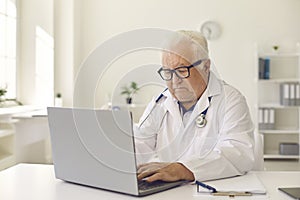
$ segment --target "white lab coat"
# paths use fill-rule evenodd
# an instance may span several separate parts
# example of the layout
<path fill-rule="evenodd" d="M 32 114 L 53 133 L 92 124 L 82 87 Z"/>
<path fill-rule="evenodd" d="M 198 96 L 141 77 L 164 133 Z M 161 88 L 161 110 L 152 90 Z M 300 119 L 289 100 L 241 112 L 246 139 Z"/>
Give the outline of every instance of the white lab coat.
<path fill-rule="evenodd" d="M 156 103 L 154 99 L 147 107 L 141 119 L 139 124 L 134 127 L 135 138 L 138 163 L 158 161 L 159 162 L 177 162 L 181 163 L 193 172 L 196 180 L 206 180 L 241 175 L 252 169 L 254 162 L 254 139 L 253 126 L 246 101 L 243 95 L 234 88 L 220 80 L 211 72 L 207 88 L 195 106 L 188 120 L 184 123 L 179 108 L 178 103 L 168 91 L 163 92 L 163 97 Z M 206 116 L 207 122 L 205 127 L 201 128 L 197 127 L 195 121 L 199 114 L 204 111 L 208 107 Z M 207 98 L 211 96 L 211 103 Z"/>

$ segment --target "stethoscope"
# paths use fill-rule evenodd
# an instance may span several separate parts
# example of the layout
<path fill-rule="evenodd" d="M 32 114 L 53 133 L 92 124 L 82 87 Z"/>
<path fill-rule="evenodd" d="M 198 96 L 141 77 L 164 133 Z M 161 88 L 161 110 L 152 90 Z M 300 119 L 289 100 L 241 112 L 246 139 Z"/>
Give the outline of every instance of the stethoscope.
<path fill-rule="evenodd" d="M 204 111 L 199 114 L 195 121 L 197 127 L 201 128 L 205 127 L 207 123 L 206 114 L 208 110 L 209 106 L 204 110 Z M 212 97 L 211 95 L 209 98 L 208 96 L 209 104 L 210 104 Z"/>
<path fill-rule="evenodd" d="M 206 116 L 209 106 L 202 112 L 201 112 L 195 120 L 196 125 L 198 128 L 202 128 L 206 126 L 207 122 Z M 164 97 L 164 94 L 163 93 L 169 88 L 166 88 L 156 99 L 154 103 L 155 103 L 151 110 L 150 111 L 145 119 L 140 123 L 139 128 L 143 125 L 143 124 L 148 118 L 155 108 L 160 100 Z M 209 98 L 208 96 L 209 104 L 210 104 L 212 97 L 211 95 Z M 166 112 L 164 116 L 165 116 L 167 112 Z"/>
<path fill-rule="evenodd" d="M 169 89 L 167 87 L 156 99 L 154 103 L 154 105 L 148 114 L 146 118 L 145 116 L 145 118 L 139 125 L 139 129 L 141 127 L 148 118 L 155 108 L 160 100 L 163 98 L 161 97 L 164 97 L 163 93 L 167 90 Z M 165 116 L 167 112 L 163 115 Z"/>

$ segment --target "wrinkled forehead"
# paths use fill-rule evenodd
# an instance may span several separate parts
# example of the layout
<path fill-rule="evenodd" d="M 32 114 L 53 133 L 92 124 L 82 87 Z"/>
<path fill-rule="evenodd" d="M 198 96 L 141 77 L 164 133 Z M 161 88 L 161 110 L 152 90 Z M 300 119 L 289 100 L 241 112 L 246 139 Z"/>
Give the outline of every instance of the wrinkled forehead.
<path fill-rule="evenodd" d="M 166 59 L 174 59 L 178 58 L 179 59 L 180 57 L 192 63 L 196 53 L 196 52 L 193 51 L 193 45 L 191 42 L 191 41 L 186 40 L 181 40 L 184 39 L 185 38 L 175 38 L 172 40 L 168 41 L 168 43 L 163 50 L 162 55 L 163 60 Z M 174 40 L 177 39 L 178 39 L 178 40 Z"/>
<path fill-rule="evenodd" d="M 189 65 L 192 63 L 188 60 L 193 60 L 191 59 L 186 59 L 182 56 L 172 52 L 163 52 L 162 55 L 162 63 L 166 68 L 166 66 L 173 67 L 171 66 L 176 67 L 178 67 L 180 65 Z M 188 56 L 189 55 L 185 56 L 188 57 Z"/>

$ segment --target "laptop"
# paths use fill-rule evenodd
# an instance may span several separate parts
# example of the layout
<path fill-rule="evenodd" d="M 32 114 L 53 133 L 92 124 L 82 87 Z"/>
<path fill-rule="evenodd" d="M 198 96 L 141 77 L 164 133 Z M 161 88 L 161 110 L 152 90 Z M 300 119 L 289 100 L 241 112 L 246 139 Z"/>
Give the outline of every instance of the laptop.
<path fill-rule="evenodd" d="M 144 186 L 146 181 L 139 182 L 137 178 L 137 170 L 131 114 L 129 111 L 123 111 L 97 110 L 81 108 L 73 108 L 47 107 L 50 133 L 55 174 L 56 178 L 69 182 L 103 189 L 138 196 L 143 196 L 166 190 L 186 183 L 186 181 L 170 182 L 166 182 L 158 181 L 152 184 Z"/>
<path fill-rule="evenodd" d="M 291 197 L 296 200 L 300 200 L 300 187 L 288 187 L 284 188 L 279 188 L 277 189 L 285 193 Z"/>

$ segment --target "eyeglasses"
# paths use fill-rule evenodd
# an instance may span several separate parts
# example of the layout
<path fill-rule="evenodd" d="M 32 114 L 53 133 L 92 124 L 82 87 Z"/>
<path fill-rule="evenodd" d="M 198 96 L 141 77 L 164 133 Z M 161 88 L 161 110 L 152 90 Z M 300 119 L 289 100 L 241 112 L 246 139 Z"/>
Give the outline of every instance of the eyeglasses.
<path fill-rule="evenodd" d="M 190 75 L 190 68 L 194 67 L 201 64 L 205 59 L 202 59 L 197 61 L 196 62 L 189 66 L 184 66 L 178 67 L 174 69 L 167 69 L 161 68 L 157 71 L 163 80 L 168 81 L 170 81 L 173 77 L 174 72 L 179 79 L 184 79 L 189 77 Z"/>

